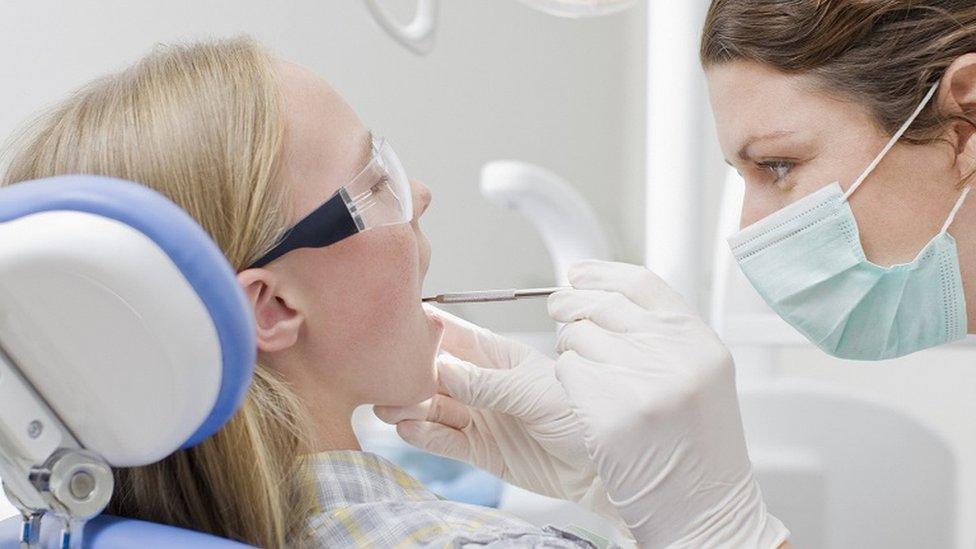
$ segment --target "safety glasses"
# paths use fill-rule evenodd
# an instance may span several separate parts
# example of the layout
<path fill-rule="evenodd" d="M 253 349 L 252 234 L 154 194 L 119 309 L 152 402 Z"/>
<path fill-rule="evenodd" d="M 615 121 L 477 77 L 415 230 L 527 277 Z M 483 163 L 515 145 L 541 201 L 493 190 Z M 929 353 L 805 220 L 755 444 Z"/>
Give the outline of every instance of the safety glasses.
<path fill-rule="evenodd" d="M 372 228 L 409 222 L 413 217 L 413 207 L 410 183 L 399 159 L 393 149 L 385 140 L 373 137 L 372 142 L 372 157 L 365 167 L 347 184 L 334 193 L 332 197 L 288 230 L 280 242 L 266 254 L 247 268 L 261 267 L 295 249 L 326 247 L 358 233 Z"/>

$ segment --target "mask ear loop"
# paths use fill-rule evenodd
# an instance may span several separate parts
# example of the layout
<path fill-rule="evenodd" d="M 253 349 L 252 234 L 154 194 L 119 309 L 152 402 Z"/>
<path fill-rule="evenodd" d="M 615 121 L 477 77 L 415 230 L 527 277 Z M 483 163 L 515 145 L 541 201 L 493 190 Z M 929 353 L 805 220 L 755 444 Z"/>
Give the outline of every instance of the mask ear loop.
<path fill-rule="evenodd" d="M 962 191 L 954 206 L 944 224 L 939 234 L 946 233 L 953 222 L 956 215 L 960 209 L 972 187 L 971 185 L 967 185 Z"/>
<path fill-rule="evenodd" d="M 931 87 L 922 101 L 911 115 L 893 136 L 879 154 L 875 158 L 867 168 L 855 181 L 843 195 L 845 201 L 849 198 L 874 170 L 890 150 L 900 139 L 930 101 L 939 87 L 939 82 L 935 82 Z"/>

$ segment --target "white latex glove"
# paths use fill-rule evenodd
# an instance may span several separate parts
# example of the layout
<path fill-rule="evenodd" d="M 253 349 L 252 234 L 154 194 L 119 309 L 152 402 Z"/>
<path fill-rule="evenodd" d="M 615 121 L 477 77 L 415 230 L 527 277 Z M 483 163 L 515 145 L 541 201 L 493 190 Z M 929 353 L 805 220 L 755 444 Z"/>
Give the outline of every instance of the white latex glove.
<path fill-rule="evenodd" d="M 607 497 L 582 441 L 580 423 L 568 406 L 566 394 L 555 378 L 554 361 L 528 346 L 508 339 L 442 311 L 429 307 L 428 311 L 441 319 L 445 326 L 441 350 L 437 365 L 440 393 L 424 403 L 407 407 L 374 406 L 374 412 L 382 421 L 397 425 L 397 433 L 407 442 L 423 450 L 473 464 L 510 483 L 540 494 L 574 501 L 621 524 Z"/>
<path fill-rule="evenodd" d="M 779 520 L 767 513 L 758 483 L 754 479 L 746 448 L 734 380 L 734 365 L 728 350 L 709 327 L 662 280 L 641 266 L 586 260 L 571 267 L 567 275 L 573 288 L 549 296 L 549 315 L 564 324 L 558 335 L 556 376 L 568 394 L 572 406 L 583 425 L 584 441 L 613 503 L 640 545 L 647 547 L 692 547 L 776 548 L 786 540 L 789 533 Z"/>

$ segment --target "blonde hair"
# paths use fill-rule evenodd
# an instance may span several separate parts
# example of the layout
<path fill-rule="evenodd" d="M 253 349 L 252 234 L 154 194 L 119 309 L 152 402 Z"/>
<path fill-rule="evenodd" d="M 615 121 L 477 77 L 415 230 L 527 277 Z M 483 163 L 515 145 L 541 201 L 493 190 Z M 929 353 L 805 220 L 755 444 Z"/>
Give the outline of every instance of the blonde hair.
<path fill-rule="evenodd" d="M 235 269 L 242 269 L 270 249 L 287 225 L 285 191 L 275 181 L 281 157 L 284 131 L 279 90 L 269 55 L 252 40 L 245 37 L 220 41 L 159 47 L 130 68 L 95 80 L 30 124 L 8 150 L 1 185 L 69 173 L 102 174 L 140 182 L 164 194 L 188 212 L 214 239 Z M 190 450 L 178 451 L 156 465 L 116 470 L 116 489 L 108 513 L 203 531 L 262 547 L 278 547 L 298 541 L 316 504 L 304 454 L 307 448 L 302 409 L 291 389 L 259 364 L 242 409 L 216 434 Z"/>

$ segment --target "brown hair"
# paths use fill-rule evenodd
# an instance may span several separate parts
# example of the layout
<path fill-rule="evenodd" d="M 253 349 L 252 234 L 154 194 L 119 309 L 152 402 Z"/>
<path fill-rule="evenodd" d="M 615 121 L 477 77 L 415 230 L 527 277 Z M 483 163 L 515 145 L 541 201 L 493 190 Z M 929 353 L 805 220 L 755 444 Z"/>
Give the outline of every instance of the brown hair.
<path fill-rule="evenodd" d="M 976 50 L 976 4 L 971 0 L 712 0 L 703 29 L 700 53 L 702 66 L 745 60 L 764 64 L 789 74 L 809 74 L 828 92 L 867 106 L 882 129 L 890 135 L 904 122 L 955 59 Z M 971 124 L 970 112 L 940 113 L 933 101 L 920 115 L 904 137 L 910 142 L 921 143 L 936 140 L 947 120 L 955 119 Z"/>
<path fill-rule="evenodd" d="M 3 185 L 67 173 L 88 173 L 108 175 L 139 182 L 161 192 L 186 210 L 213 238 L 235 269 L 241 269 L 267 251 L 288 225 L 285 190 L 276 180 L 282 153 L 284 127 L 279 90 L 270 57 L 256 42 L 246 38 L 160 47 L 128 69 L 97 79 L 55 106 L 26 128 L 5 153 L 7 160 L 0 181 Z M 307 433 L 302 408 L 290 388 L 260 364 L 241 408 L 220 431 L 192 449 L 178 451 L 156 464 L 116 470 L 116 490 L 106 512 L 208 532 L 263 547 L 283 547 L 299 540 L 315 507 L 315 494 L 305 457 Z"/>

